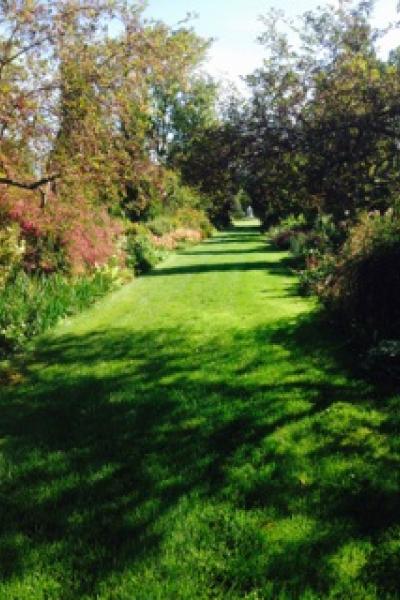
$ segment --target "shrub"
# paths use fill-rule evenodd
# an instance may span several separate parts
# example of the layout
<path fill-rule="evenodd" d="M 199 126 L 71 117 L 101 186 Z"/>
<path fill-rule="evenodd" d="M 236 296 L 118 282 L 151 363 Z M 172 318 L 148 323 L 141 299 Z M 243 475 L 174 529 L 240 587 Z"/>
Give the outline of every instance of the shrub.
<path fill-rule="evenodd" d="M 400 259 L 400 221 L 391 214 L 381 215 L 375 214 L 363 214 L 349 233 L 349 237 L 328 276 L 314 288 L 328 307 L 338 313 L 364 337 L 376 340 L 400 336 L 400 273 L 399 269 Z"/>
<path fill-rule="evenodd" d="M 82 198 L 72 198 L 68 204 L 52 194 L 45 208 L 40 206 L 38 199 L 33 193 L 18 193 L 18 196 L 1 196 L 0 207 L 10 221 L 17 224 L 20 228 L 21 236 L 25 243 L 23 262 L 26 271 L 41 273 L 49 273 L 62 270 L 76 275 L 89 271 L 100 265 L 106 265 L 113 257 L 117 257 L 122 264 L 124 257 L 119 241 L 123 231 L 122 223 L 110 216 L 105 208 L 93 205 Z"/>
<path fill-rule="evenodd" d="M 290 249 L 296 256 L 305 260 L 311 255 L 316 254 L 322 254 L 336 250 L 344 242 L 346 235 L 346 229 L 344 224 L 336 224 L 332 216 L 327 214 L 320 214 L 315 218 L 314 222 L 307 221 L 304 215 L 301 214 L 297 216 L 292 215 L 282 220 L 276 225 L 269 230 L 269 236 L 274 244 L 282 249 Z"/>
<path fill-rule="evenodd" d="M 25 243 L 20 238 L 20 230 L 17 224 L 9 224 L 0 229 L 0 289 L 3 288 L 16 269 L 20 266 L 25 250 Z"/>
<path fill-rule="evenodd" d="M 278 248 L 288 250 L 291 245 L 291 240 L 301 232 L 305 231 L 307 227 L 305 216 L 301 214 L 299 215 L 290 215 L 282 220 L 275 226 L 269 229 L 268 235 L 272 241 Z"/>
<path fill-rule="evenodd" d="M 305 260 L 314 255 L 321 255 L 335 251 L 345 240 L 345 230 L 343 226 L 337 226 L 334 221 L 331 215 L 318 215 L 310 228 L 304 231 L 298 231 L 290 238 L 290 247 L 292 252 L 297 256 Z"/>
<path fill-rule="evenodd" d="M 190 187 L 182 183 L 176 173 L 168 170 L 165 175 L 164 190 L 163 212 L 173 214 L 183 208 L 188 208 L 199 209 L 204 208 L 206 203 L 205 198 L 202 194 L 192 187 Z"/>
<path fill-rule="evenodd" d="M 156 236 L 160 237 L 166 234 L 170 234 L 178 229 L 188 229 L 200 231 L 202 237 L 207 237 L 211 235 L 213 230 L 212 226 L 207 216 L 202 210 L 190 207 L 181 207 L 173 213 L 168 213 L 159 216 L 147 222 L 146 225 L 150 232 Z"/>
<path fill-rule="evenodd" d="M 146 225 L 151 233 L 157 236 L 161 236 L 165 234 L 169 233 L 174 229 L 175 225 L 174 219 L 170 216 L 163 215 L 155 218 L 147 222 Z"/>
<path fill-rule="evenodd" d="M 8 283 L 0 293 L 0 346 L 3 352 L 22 348 L 29 339 L 43 332 L 65 316 L 80 312 L 120 283 L 120 272 L 118 268 L 105 267 L 96 269 L 90 276 L 84 276 L 71 280 L 60 274 L 42 275 L 44 274 L 30 275 L 20 270 Z"/>
<path fill-rule="evenodd" d="M 201 232 L 203 238 L 209 237 L 213 232 L 213 227 L 205 212 L 202 210 L 190 207 L 183 207 L 177 211 L 175 215 L 175 220 L 177 228 L 185 228 Z"/>
<path fill-rule="evenodd" d="M 126 242 L 127 266 L 138 274 L 147 272 L 153 268 L 163 258 L 163 254 L 156 247 L 154 243 L 154 236 L 150 230 L 143 224 L 134 224 L 129 229 L 126 236 Z"/>
<path fill-rule="evenodd" d="M 172 250 L 183 247 L 190 244 L 196 244 L 200 242 L 203 237 L 200 231 L 191 229 L 179 228 L 169 234 L 164 234 L 162 237 L 152 236 L 152 242 L 155 247 L 166 250 Z"/>
<path fill-rule="evenodd" d="M 303 293 L 308 294 L 314 293 L 321 297 L 323 296 L 325 287 L 329 284 L 336 270 L 337 262 L 336 256 L 330 253 L 325 254 L 314 251 L 307 256 L 304 269 L 299 271 L 299 275 L 300 289 Z"/>
<path fill-rule="evenodd" d="M 137 273 L 145 273 L 152 269 L 163 257 L 166 251 L 171 251 L 184 246 L 198 243 L 205 237 L 211 235 L 213 228 L 206 214 L 201 210 L 190 207 L 181 207 L 173 213 L 160 215 L 145 223 L 137 223 L 130 226 L 127 233 L 126 242 L 127 265 Z"/>

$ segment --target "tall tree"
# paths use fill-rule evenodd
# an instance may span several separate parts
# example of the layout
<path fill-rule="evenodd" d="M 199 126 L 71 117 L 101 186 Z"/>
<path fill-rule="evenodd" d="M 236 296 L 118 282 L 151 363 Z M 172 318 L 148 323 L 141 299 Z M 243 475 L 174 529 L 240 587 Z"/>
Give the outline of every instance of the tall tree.
<path fill-rule="evenodd" d="M 46 183 L 57 181 L 57 192 L 70 197 L 79 192 L 89 198 L 117 203 L 129 190 L 157 186 L 161 176 L 155 152 L 160 145 L 167 116 L 160 112 L 156 97 L 159 90 L 168 98 L 185 92 L 193 72 L 203 55 L 208 44 L 184 24 L 175 31 L 160 22 L 146 23 L 142 17 L 142 6 L 119 0 L 60 0 L 50 3 L 38 0 L 14 0 L 0 3 L 0 15 L 3 25 L 0 42 L 0 184 L 31 189 L 42 189 Z"/>
<path fill-rule="evenodd" d="M 295 50 L 289 42 L 288 35 L 280 29 L 281 15 L 273 12 L 265 21 L 266 30 L 261 39 L 267 50 L 267 57 L 262 68 L 248 78 L 252 96 L 244 114 L 242 130 L 243 154 L 247 167 L 247 188 L 253 197 L 256 207 L 265 220 L 290 212 L 324 209 L 341 218 L 347 213 L 354 214 L 359 209 L 383 209 L 389 205 L 391 197 L 398 187 L 397 152 L 399 103 L 399 71 L 396 65 L 384 63 L 376 57 L 375 44 L 382 32 L 374 30 L 370 24 L 372 2 L 362 2 L 356 6 L 343 1 L 338 8 L 328 7 L 304 14 L 295 30 L 299 40 Z M 283 21 L 286 28 L 294 25 Z"/>

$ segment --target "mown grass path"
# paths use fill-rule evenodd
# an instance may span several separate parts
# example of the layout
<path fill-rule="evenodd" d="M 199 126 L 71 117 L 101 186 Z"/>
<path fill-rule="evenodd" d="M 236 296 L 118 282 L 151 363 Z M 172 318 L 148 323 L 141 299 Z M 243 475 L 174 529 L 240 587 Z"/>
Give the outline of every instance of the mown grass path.
<path fill-rule="evenodd" d="M 171 258 L 150 275 L 137 280 L 40 340 L 26 361 L 24 382 L 3 391 L 0 418 L 1 463 L 0 504 L 0 598 L 15 600 L 60 599 L 132 600 L 227 598 L 270 599 L 314 598 L 357 599 L 397 597 L 399 548 L 399 445 L 396 397 L 387 398 L 347 371 L 341 341 L 315 317 L 313 302 L 296 296 L 296 281 L 287 266 L 287 255 L 269 249 L 255 227 L 238 227 Z"/>

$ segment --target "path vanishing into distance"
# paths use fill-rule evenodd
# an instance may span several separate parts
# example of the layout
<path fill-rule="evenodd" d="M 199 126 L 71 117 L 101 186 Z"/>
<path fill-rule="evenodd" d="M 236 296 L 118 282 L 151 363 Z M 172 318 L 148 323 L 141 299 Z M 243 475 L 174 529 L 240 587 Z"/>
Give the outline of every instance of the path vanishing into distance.
<path fill-rule="evenodd" d="M 242 225 L 170 257 L 149 275 L 135 280 L 78 317 L 69 319 L 41 340 L 23 361 L 21 382 L 2 391 L 0 410 L 0 598 L 7 600 L 146 600 L 251 599 L 382 598 L 399 575 L 396 567 L 380 582 L 379 562 L 384 555 L 385 536 L 398 515 L 399 441 L 392 433 L 398 428 L 398 400 L 385 396 L 348 369 L 351 359 L 336 332 L 318 317 L 313 300 L 298 297 L 287 254 L 271 249 L 255 225 Z"/>

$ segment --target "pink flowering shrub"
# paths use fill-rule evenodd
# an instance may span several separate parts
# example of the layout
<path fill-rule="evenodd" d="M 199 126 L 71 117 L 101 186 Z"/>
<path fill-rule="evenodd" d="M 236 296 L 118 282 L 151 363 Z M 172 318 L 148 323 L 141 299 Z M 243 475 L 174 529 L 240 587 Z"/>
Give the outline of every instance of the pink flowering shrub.
<path fill-rule="evenodd" d="M 117 257 L 122 262 L 124 258 L 123 253 L 119 246 L 119 240 L 123 231 L 122 224 L 110 216 L 105 208 L 92 205 L 83 198 L 73 198 L 68 204 L 54 195 L 49 198 L 46 206 L 42 208 L 36 194 L 18 192 L 19 195 L 5 194 L 0 197 L 0 206 L 8 215 L 9 219 L 19 225 L 22 239 L 25 243 L 25 253 L 23 261 L 26 270 L 31 271 L 53 272 L 60 269 L 76 274 L 82 273 L 107 263 L 113 257 Z"/>

